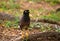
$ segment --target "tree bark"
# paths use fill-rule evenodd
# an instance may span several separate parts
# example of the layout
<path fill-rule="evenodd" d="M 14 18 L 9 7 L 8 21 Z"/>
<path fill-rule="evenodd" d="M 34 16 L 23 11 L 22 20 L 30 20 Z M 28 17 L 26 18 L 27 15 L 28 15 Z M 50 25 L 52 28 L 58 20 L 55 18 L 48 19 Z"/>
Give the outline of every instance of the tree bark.
<path fill-rule="evenodd" d="M 60 41 L 60 33 L 58 32 L 42 32 L 44 33 L 40 33 L 30 34 L 28 38 L 28 41 Z"/>
<path fill-rule="evenodd" d="M 41 22 L 46 23 L 55 24 L 60 26 L 60 22 L 58 21 L 56 21 L 48 19 L 40 19 L 39 21 L 38 19 L 37 22 Z M 35 22 L 36 20 L 32 20 L 30 21 Z"/>
<path fill-rule="evenodd" d="M 9 21 L 15 20 L 16 17 L 8 14 L 2 13 L 0 13 L 0 20 L 11 20 Z M 41 22 L 46 23 L 55 24 L 60 26 L 60 22 L 48 19 L 40 19 L 38 20 L 37 21 L 37 22 Z M 32 20 L 29 22 L 36 22 L 36 20 Z M 19 16 L 18 19 L 20 20 Z"/>
<path fill-rule="evenodd" d="M 4 13 L 0 13 L 0 20 L 15 20 L 15 17 L 11 15 Z"/>

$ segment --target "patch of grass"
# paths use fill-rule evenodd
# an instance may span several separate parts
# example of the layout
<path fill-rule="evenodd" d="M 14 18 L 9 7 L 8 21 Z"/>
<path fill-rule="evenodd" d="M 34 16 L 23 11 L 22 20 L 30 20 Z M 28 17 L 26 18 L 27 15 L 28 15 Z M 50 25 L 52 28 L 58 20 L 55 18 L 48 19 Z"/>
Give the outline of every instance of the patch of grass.
<path fill-rule="evenodd" d="M 46 11 L 42 8 L 39 8 L 38 11 L 41 12 Z"/>
<path fill-rule="evenodd" d="M 41 2 L 43 0 L 27 0 L 29 3 L 29 1 L 36 2 Z"/>
<path fill-rule="evenodd" d="M 4 1 L 0 3 L 0 8 L 5 9 L 3 10 L 7 10 L 6 6 L 6 2 Z"/>
<path fill-rule="evenodd" d="M 30 9 L 31 14 L 30 12 L 30 14 L 34 16 L 32 16 L 33 19 L 37 18 L 37 10 L 33 9 Z"/>
<path fill-rule="evenodd" d="M 10 20 L 3 21 L 2 25 L 3 23 L 4 25 L 4 26 L 9 28 L 11 28 L 9 27 L 18 28 L 19 21 L 18 16 L 17 18 L 16 16 L 14 21 L 8 21 Z"/>
<path fill-rule="evenodd" d="M 5 23 L 5 27 L 11 27 L 12 25 L 11 21 L 6 21 Z"/>
<path fill-rule="evenodd" d="M 15 3 L 15 1 L 14 0 L 10 0 L 6 3 L 11 6 L 9 7 L 12 9 L 16 8 L 20 8 L 20 5 Z"/>
<path fill-rule="evenodd" d="M 29 12 L 34 13 L 35 10 L 33 8 L 29 10 L 31 11 Z"/>
<path fill-rule="evenodd" d="M 55 31 L 60 32 L 60 28 Z"/>
<path fill-rule="evenodd" d="M 20 5 L 13 2 L 15 1 L 12 0 L 10 0 L 6 2 L 4 1 L 0 2 L 0 8 L 4 9 L 5 10 L 12 9 L 16 9 L 20 8 Z"/>
<path fill-rule="evenodd" d="M 51 4 L 52 5 L 60 4 L 60 0 L 44 0 L 47 2 Z"/>
<path fill-rule="evenodd" d="M 44 19 L 49 19 L 57 21 L 60 21 L 60 16 L 59 18 L 60 14 L 60 13 L 50 12 L 50 15 L 45 16 L 47 15 L 43 16 L 40 16 Z"/>

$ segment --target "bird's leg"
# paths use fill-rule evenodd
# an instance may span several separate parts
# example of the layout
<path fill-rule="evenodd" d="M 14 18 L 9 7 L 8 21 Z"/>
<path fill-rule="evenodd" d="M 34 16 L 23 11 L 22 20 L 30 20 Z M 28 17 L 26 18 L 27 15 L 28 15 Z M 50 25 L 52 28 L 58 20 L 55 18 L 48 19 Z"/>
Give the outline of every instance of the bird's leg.
<path fill-rule="evenodd" d="M 21 26 L 20 24 L 20 28 L 22 31 L 24 26 L 22 24 Z"/>
<path fill-rule="evenodd" d="M 25 29 L 25 30 L 29 30 L 27 29 L 31 26 L 28 24 Z"/>
<path fill-rule="evenodd" d="M 28 30 L 27 26 L 25 29 L 26 30 Z"/>

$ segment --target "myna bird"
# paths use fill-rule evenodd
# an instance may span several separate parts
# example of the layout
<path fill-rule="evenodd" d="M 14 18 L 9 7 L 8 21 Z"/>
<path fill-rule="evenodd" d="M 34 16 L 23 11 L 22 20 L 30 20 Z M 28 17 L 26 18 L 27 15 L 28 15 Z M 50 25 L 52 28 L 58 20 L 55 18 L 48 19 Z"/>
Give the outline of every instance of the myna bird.
<path fill-rule="evenodd" d="M 21 31 L 25 26 L 26 28 L 25 29 L 27 30 L 30 24 L 30 19 L 29 14 L 29 10 L 25 10 L 24 9 L 23 14 L 20 20 L 20 25 L 19 23 Z"/>

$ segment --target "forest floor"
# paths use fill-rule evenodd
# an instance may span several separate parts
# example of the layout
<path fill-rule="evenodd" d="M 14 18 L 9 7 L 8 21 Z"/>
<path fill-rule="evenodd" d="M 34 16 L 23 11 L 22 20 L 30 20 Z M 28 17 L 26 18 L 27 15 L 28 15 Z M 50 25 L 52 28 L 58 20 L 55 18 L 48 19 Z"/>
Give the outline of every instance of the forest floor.
<path fill-rule="evenodd" d="M 57 25 L 54 25 L 54 24 L 49 24 L 48 25 L 44 23 L 42 25 L 44 25 L 44 26 L 40 26 L 43 27 L 40 29 L 40 28 L 35 28 L 35 26 L 32 29 L 24 30 L 23 31 L 12 27 L 12 28 L 7 28 L 3 26 L 0 26 L 0 41 L 23 41 L 24 40 L 24 41 L 60 41 L 60 32 L 58 32 L 56 31 L 56 27 L 58 29 L 60 28 L 60 26 Z M 10 13 L 12 15 L 12 14 L 14 15 L 13 13 L 16 13 L 18 11 L 18 13 L 22 13 L 22 12 L 19 12 L 25 10 L 25 9 L 29 9 L 32 10 L 31 12 L 32 12 L 30 16 L 31 16 L 31 19 L 33 17 L 34 18 L 34 14 L 36 14 L 37 16 L 40 16 L 40 15 L 48 15 L 49 14 L 48 12 L 50 11 L 53 10 L 53 11 L 60 7 L 60 5 L 51 6 L 48 3 L 44 2 L 43 1 L 39 3 L 39 2 L 38 3 L 34 3 L 34 2 L 25 2 L 23 1 L 23 2 L 20 2 L 21 3 L 17 2 L 17 3 L 19 3 L 21 6 L 20 6 L 20 10 L 18 9 L 16 10 L 16 9 L 12 10 L 9 11 L 8 9 L 7 11 L 0 11 L 0 12 L 3 12 L 3 13 Z M 44 10 L 42 10 L 43 12 L 42 13 L 40 11 L 36 11 L 39 10 L 40 8 L 43 8 Z M 50 28 L 48 28 L 49 26 Z M 38 35 L 37 37 L 36 35 Z M 47 10 L 45 11 L 45 10 Z M 46 11 L 48 11 L 46 12 Z M 33 13 L 35 13 L 33 14 Z M 20 14 L 19 14 L 21 16 Z M 44 27 L 45 26 L 45 28 Z M 41 29 L 43 29 L 41 30 Z M 52 32 L 54 32 L 52 33 Z M 35 34 L 37 34 L 35 35 Z M 1 10 L 1 9 L 0 10 Z M 19 11 L 18 10 L 19 10 Z M 57 27 L 58 27 L 58 28 Z M 47 30 L 48 29 L 48 30 Z M 35 35 L 35 36 L 34 36 Z"/>
<path fill-rule="evenodd" d="M 0 27 L 0 41 L 60 41 L 60 33 L 59 32 L 51 31 L 44 32 L 40 32 L 40 29 L 36 29 L 24 30 L 23 31 L 21 30 L 16 29 L 12 28 L 8 28 Z"/>

